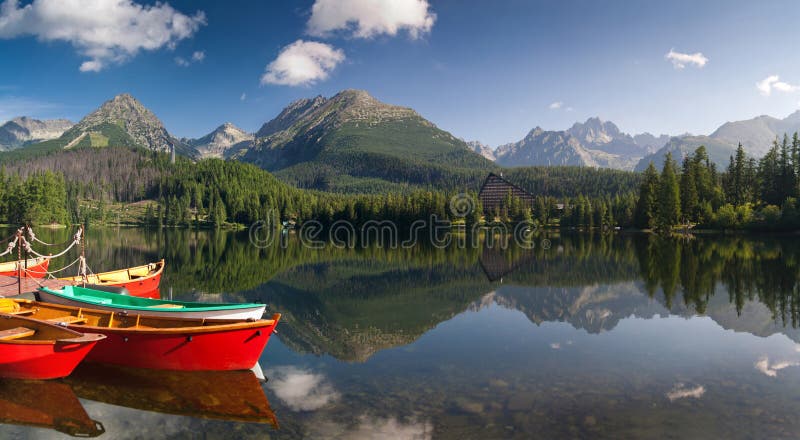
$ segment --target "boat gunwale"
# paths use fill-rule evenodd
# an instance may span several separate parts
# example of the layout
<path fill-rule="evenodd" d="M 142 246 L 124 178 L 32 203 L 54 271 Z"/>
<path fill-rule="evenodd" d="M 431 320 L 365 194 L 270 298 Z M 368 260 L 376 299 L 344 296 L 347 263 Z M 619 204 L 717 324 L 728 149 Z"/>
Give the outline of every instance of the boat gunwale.
<path fill-rule="evenodd" d="M 88 300 L 83 299 L 79 296 L 73 296 L 64 294 L 57 290 L 51 289 L 47 287 L 39 287 L 39 291 L 56 296 L 63 299 L 78 302 L 85 304 L 116 309 L 133 310 L 145 312 L 164 312 L 173 313 L 202 312 L 264 308 L 266 304 L 252 303 L 221 303 L 210 306 L 196 307 L 196 302 L 161 300 L 131 296 L 124 296 L 124 298 L 143 303 L 153 303 L 153 305 L 168 304 L 180 305 L 184 307 L 173 309 L 169 308 L 157 309 L 151 306 L 123 305 L 113 303 L 114 295 L 119 295 L 113 293 L 77 286 L 69 285 L 62 288 L 75 288 L 93 290 L 98 293 L 98 297 L 111 299 L 112 303 L 108 304 L 101 304 Z"/>
<path fill-rule="evenodd" d="M 27 270 L 42 265 L 46 261 L 52 258 L 48 256 L 43 256 L 41 257 L 36 257 L 25 259 L 8 261 L 4 262 L 0 262 L 0 272 L 17 271 L 17 263 L 22 262 L 28 262 Z M 11 267 L 7 270 L 5 266 Z"/>
<path fill-rule="evenodd" d="M 122 269 L 120 269 L 87 275 L 87 279 L 96 279 L 96 282 L 90 284 L 107 285 L 115 285 L 136 282 L 144 282 L 162 274 L 165 266 L 165 260 L 161 259 L 160 261 L 143 265 Z M 156 272 L 135 279 L 130 277 L 130 271 L 145 267 L 155 264 L 157 268 Z M 101 276 L 119 273 L 128 273 L 128 281 L 105 281 L 101 279 Z M 77 276 L 58 278 L 61 280 L 79 283 L 83 283 L 83 277 L 79 275 Z"/>
<path fill-rule="evenodd" d="M 60 330 L 71 334 L 70 337 L 46 339 L 22 339 L 0 340 L 0 344 L 11 345 L 57 345 L 84 344 L 94 342 L 98 342 L 106 337 L 96 332 L 80 332 L 62 325 L 52 322 L 16 315 L 9 313 L 0 312 L 0 319 L 19 319 L 29 322 L 32 329 L 38 332 L 42 326 Z M 93 335 L 96 337 L 86 338 L 87 335 Z"/>
<path fill-rule="evenodd" d="M 74 313 L 85 313 L 107 315 L 112 315 L 112 318 L 134 319 L 138 317 L 145 320 L 185 322 L 195 322 L 201 324 L 196 326 L 178 327 L 117 327 L 95 326 L 83 324 L 67 324 L 69 330 L 81 329 L 81 333 L 84 329 L 89 333 L 128 333 L 132 332 L 151 335 L 198 334 L 251 329 L 261 329 L 272 326 L 276 326 L 281 316 L 280 312 L 273 314 L 272 319 L 263 319 L 250 321 L 244 320 L 239 321 L 226 319 L 207 319 L 172 317 L 156 317 L 87 308 L 82 308 L 66 305 L 46 303 L 24 299 L 13 299 L 16 303 L 25 304 L 33 308 L 42 307 L 64 310 L 65 316 L 75 316 Z M 58 326 L 59 318 L 53 318 L 48 322 Z M 36 318 L 27 318 L 36 320 Z"/>

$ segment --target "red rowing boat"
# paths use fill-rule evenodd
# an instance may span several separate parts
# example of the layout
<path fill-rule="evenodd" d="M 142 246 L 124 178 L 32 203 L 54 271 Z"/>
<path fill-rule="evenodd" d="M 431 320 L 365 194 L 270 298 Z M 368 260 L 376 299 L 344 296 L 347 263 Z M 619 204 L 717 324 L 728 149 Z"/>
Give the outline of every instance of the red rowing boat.
<path fill-rule="evenodd" d="M 237 321 L 224 320 L 152 317 L 122 312 L 113 312 L 45 303 L 20 299 L 12 299 L 13 305 L 6 308 L 7 312 L 62 324 L 76 331 L 98 333 L 106 336 L 87 357 L 86 361 L 130 366 L 140 368 L 194 371 L 248 370 L 252 368 L 257 362 L 280 318 L 280 314 L 273 315 L 272 319 Z"/>
<path fill-rule="evenodd" d="M 50 379 L 68 376 L 73 370 L 87 355 L 97 342 L 104 339 L 104 335 L 88 333 L 84 334 L 42 321 L 6 314 L 0 314 L 0 377 L 23 379 Z"/>
<path fill-rule="evenodd" d="M 85 279 L 81 276 L 60 278 L 74 285 L 87 285 L 115 287 L 126 289 L 129 295 L 133 296 L 151 298 L 159 298 L 159 286 L 164 267 L 164 261 L 163 259 L 158 262 L 140 266 L 100 273 L 87 275 Z"/>
<path fill-rule="evenodd" d="M 21 266 L 23 272 L 22 277 L 41 278 L 46 277 L 50 259 L 45 257 L 39 257 L 30 259 L 0 263 L 0 276 L 6 276 L 19 277 L 19 269 Z"/>

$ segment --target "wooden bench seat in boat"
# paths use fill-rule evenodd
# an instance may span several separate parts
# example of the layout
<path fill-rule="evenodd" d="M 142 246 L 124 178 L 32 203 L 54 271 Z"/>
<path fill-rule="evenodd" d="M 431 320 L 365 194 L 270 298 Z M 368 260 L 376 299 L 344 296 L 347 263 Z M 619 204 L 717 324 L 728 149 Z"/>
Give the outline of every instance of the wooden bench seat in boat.
<path fill-rule="evenodd" d="M 0 341 L 5 341 L 23 338 L 33 336 L 36 332 L 35 330 L 25 327 L 17 327 L 10 329 L 0 331 Z"/>
<path fill-rule="evenodd" d="M 77 324 L 84 323 L 87 321 L 85 317 L 71 316 L 62 317 L 47 319 L 48 322 L 60 323 L 71 324 Z"/>

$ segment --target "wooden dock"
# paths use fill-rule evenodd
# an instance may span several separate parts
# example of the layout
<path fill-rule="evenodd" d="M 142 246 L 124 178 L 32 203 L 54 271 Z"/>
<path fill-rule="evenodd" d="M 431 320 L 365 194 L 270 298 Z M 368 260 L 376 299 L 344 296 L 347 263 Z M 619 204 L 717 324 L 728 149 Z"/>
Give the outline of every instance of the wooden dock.
<path fill-rule="evenodd" d="M 15 296 L 20 293 L 31 293 L 35 291 L 41 286 L 58 289 L 71 283 L 64 280 L 49 279 L 21 278 L 21 286 L 20 281 L 17 277 L 5 276 L 0 276 L 0 297 L 6 297 Z"/>

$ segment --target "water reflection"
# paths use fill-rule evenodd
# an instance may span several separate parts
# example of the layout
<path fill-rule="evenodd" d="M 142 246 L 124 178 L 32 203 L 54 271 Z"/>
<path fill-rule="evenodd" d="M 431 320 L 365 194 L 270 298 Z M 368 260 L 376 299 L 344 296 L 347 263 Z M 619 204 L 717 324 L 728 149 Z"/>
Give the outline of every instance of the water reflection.
<path fill-rule="evenodd" d="M 101 423 L 91 419 L 69 385 L 55 382 L 12 380 L 1 380 L 0 385 L 0 422 L 4 424 L 22 425 L 52 429 L 71 436 L 84 437 L 97 437 L 104 433 L 105 429 Z"/>
<path fill-rule="evenodd" d="M 261 383 L 252 371 L 199 372 L 159 371 L 93 364 L 82 364 L 66 381 L 80 398 L 113 405 L 162 413 L 221 420 L 253 423 L 266 423 L 278 428 L 278 422 L 261 387 Z"/>
<path fill-rule="evenodd" d="M 93 381 L 101 374 L 86 374 L 79 392 L 89 415 L 114 432 L 152 433 L 137 424 L 160 426 L 163 436 L 194 431 L 222 437 L 325 438 L 391 436 L 398 438 L 561 438 L 647 438 L 658 437 L 793 438 L 800 435 L 800 421 L 794 416 L 800 408 L 800 373 L 798 289 L 800 237 L 698 236 L 677 241 L 638 234 L 548 234 L 550 249 L 364 248 L 311 250 L 291 239 L 286 247 L 255 248 L 242 232 L 90 230 L 89 259 L 102 270 L 167 258 L 162 292 L 188 299 L 265 302 L 271 310 L 283 313 L 282 326 L 262 357 L 269 403 L 281 422 L 277 432 L 270 425 L 233 423 L 239 409 L 217 419 L 206 419 L 207 406 L 181 417 L 149 411 L 178 414 L 175 402 L 191 402 L 192 395 L 146 400 L 123 382 L 112 393 Z"/>

